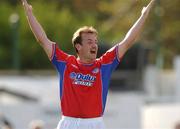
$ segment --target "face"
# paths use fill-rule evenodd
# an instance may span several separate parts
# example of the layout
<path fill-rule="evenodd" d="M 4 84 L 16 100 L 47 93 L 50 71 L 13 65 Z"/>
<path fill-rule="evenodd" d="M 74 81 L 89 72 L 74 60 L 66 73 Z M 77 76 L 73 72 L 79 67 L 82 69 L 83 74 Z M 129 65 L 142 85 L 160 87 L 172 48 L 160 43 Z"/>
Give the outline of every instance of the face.
<path fill-rule="evenodd" d="M 81 44 L 76 44 L 76 47 L 78 51 L 78 55 L 81 61 L 86 63 L 90 63 L 94 61 L 96 59 L 98 48 L 97 39 L 97 35 L 92 33 L 82 33 L 83 34 L 81 36 L 82 40 Z"/>

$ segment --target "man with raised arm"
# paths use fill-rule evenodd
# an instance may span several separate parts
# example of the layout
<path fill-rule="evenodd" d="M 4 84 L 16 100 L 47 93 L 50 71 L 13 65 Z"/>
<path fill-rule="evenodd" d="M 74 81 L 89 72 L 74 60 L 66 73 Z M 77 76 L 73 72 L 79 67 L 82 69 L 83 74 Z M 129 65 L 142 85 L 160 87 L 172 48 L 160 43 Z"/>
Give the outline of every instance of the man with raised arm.
<path fill-rule="evenodd" d="M 98 49 L 98 34 L 96 30 L 92 27 L 86 26 L 79 28 L 74 34 L 72 39 L 72 43 L 77 53 L 77 57 L 68 54 L 62 51 L 55 42 L 49 40 L 46 34 L 41 26 L 33 14 L 32 10 L 32 6 L 28 4 L 26 0 L 21 0 L 23 4 L 28 21 L 32 31 L 34 34 L 37 40 L 43 48 L 51 61 L 56 68 L 59 74 L 59 78 L 60 82 L 59 86 L 60 90 L 60 101 L 62 114 L 62 118 L 58 124 L 57 129 L 105 129 L 105 127 L 102 119 L 104 112 L 105 108 L 109 82 L 112 71 L 116 68 L 125 53 L 134 43 L 134 42 L 140 33 L 142 29 L 150 11 L 155 0 L 151 0 L 147 7 L 144 7 L 139 18 L 131 28 L 126 35 L 124 39 L 109 50 L 99 58 L 96 58 Z"/>

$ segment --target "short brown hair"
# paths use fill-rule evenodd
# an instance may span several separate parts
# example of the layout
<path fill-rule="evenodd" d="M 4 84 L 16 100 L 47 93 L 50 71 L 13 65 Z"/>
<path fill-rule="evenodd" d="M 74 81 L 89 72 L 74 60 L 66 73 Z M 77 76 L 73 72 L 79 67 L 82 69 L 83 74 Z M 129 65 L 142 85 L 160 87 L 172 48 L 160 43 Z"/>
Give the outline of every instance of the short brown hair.
<path fill-rule="evenodd" d="M 90 33 L 98 35 L 98 33 L 96 29 L 94 27 L 90 26 L 84 26 L 80 28 L 73 34 L 72 43 L 74 47 L 75 47 L 76 44 L 81 44 L 82 40 L 81 36 L 83 32 L 84 33 Z M 78 54 L 78 50 L 75 48 L 75 49 Z"/>

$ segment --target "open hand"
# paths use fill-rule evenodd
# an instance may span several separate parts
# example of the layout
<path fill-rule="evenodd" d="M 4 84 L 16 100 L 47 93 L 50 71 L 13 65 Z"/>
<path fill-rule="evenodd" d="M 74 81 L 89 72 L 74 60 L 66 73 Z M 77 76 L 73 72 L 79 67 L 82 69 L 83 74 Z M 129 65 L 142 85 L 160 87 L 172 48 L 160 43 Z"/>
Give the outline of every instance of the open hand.
<path fill-rule="evenodd" d="M 32 6 L 28 4 L 27 0 L 21 0 L 22 3 L 26 11 L 32 11 Z"/>
<path fill-rule="evenodd" d="M 149 13 L 149 12 L 154 4 L 156 0 L 151 0 L 149 4 L 145 7 L 144 6 L 141 12 L 142 15 L 148 15 Z"/>

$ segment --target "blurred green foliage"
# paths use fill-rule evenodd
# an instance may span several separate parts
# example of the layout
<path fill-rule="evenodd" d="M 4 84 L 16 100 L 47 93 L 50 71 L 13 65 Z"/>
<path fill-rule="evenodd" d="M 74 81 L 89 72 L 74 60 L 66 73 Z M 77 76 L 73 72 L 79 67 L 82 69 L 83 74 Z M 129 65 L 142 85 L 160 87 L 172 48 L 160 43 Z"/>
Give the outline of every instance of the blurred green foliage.
<path fill-rule="evenodd" d="M 33 11 L 38 20 L 45 30 L 49 38 L 53 41 L 57 42 L 61 48 L 65 51 L 74 55 L 74 51 L 71 43 L 71 39 L 73 34 L 75 30 L 82 26 L 87 25 L 94 26 L 99 32 L 99 41 L 102 43 L 106 42 L 107 43 L 114 44 L 122 40 L 126 33 L 140 15 L 142 7 L 148 4 L 148 0 L 86 0 L 31 0 L 27 1 L 33 6 Z M 12 41 L 12 26 L 9 21 L 10 16 L 14 13 L 18 14 L 20 18 L 19 31 L 19 48 L 21 69 L 48 69 L 52 68 L 52 66 L 42 49 L 37 42 L 34 37 L 28 25 L 23 8 L 21 4 L 20 0 L 0 0 L 0 5 L 0 69 L 12 69 L 13 48 Z M 144 29 L 142 34 L 139 39 L 142 45 L 153 50 L 157 47 L 157 43 L 160 47 L 160 52 L 162 52 L 165 63 L 165 68 L 168 68 L 172 66 L 172 61 L 175 55 L 180 54 L 180 46 L 179 41 L 180 29 L 180 4 L 179 0 L 175 0 L 171 1 L 167 0 L 160 1 L 160 6 L 156 6 L 152 11 Z M 152 51 L 149 58 L 152 59 L 151 63 L 154 63 L 156 56 L 155 51 Z"/>

